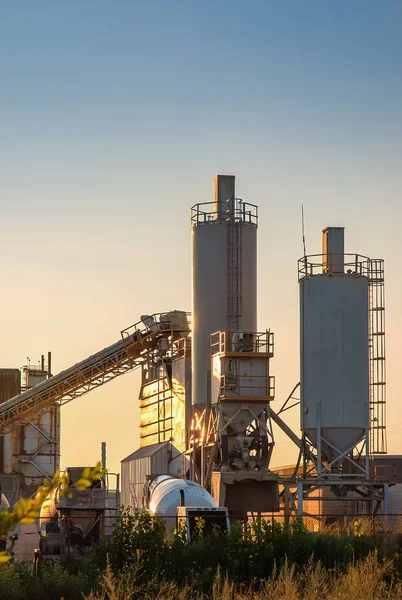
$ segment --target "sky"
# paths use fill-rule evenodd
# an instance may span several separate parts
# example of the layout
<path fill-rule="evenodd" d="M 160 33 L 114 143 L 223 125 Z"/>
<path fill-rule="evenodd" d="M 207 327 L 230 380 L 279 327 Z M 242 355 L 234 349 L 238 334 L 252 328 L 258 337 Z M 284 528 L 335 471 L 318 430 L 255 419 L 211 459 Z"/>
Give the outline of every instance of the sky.
<path fill-rule="evenodd" d="M 346 227 L 346 251 L 386 259 L 388 445 L 390 453 L 402 453 L 402 431 L 400 361 L 402 351 L 401 278 L 402 168 L 402 4 L 397 1 L 303 0 L 57 0 L 3 0 L 0 7 L 0 179 L 1 199 L 0 244 L 2 278 L 0 367 L 18 367 L 52 350 L 54 374 L 118 340 L 121 330 L 137 321 L 141 314 L 191 308 L 190 206 L 212 200 L 212 177 L 218 173 L 236 174 L 236 195 L 259 206 L 258 327 L 275 331 L 276 351 L 272 366 L 277 392 L 274 408 L 278 408 L 299 378 L 297 259 L 302 255 L 301 208 L 304 204 L 307 253 L 321 252 L 321 229 L 329 225 Z M 123 376 L 62 408 L 62 466 L 90 464 L 99 458 L 101 441 L 106 441 L 110 471 L 138 446 L 138 373 Z M 288 464 L 296 458 L 292 443 L 278 433 L 273 464 Z M 298 431 L 298 409 L 288 421 Z"/>

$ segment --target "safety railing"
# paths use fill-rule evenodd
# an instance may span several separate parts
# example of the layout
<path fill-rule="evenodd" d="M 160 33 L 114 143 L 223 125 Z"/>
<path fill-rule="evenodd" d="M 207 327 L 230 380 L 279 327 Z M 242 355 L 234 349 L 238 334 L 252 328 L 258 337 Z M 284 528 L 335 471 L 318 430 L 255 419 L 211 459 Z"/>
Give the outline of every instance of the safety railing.
<path fill-rule="evenodd" d="M 214 222 L 224 222 L 247 223 L 257 227 L 258 225 L 258 206 L 248 203 L 236 198 L 234 202 L 218 203 L 211 202 L 196 204 L 191 209 L 191 226 L 199 226 Z"/>
<path fill-rule="evenodd" d="M 231 332 L 219 331 L 210 335 L 211 351 L 211 357 L 218 354 L 239 353 L 253 353 L 266 354 L 272 357 L 274 353 L 274 333 L 269 331 L 259 333 L 257 332 Z"/>
<path fill-rule="evenodd" d="M 227 373 L 221 376 L 220 396 L 220 400 L 231 399 L 234 397 L 241 399 L 248 399 L 252 400 L 265 399 L 273 399 L 275 395 L 275 376 L 255 375 L 248 376 L 229 373 Z"/>
<path fill-rule="evenodd" d="M 183 332 L 183 334 L 191 332 L 191 312 L 179 311 L 172 311 L 160 313 L 155 313 L 152 315 L 143 315 L 139 321 L 121 331 L 121 334 L 123 341 L 133 337 L 138 340 L 151 333 L 168 332 Z M 138 336 L 135 335 L 137 332 Z"/>
<path fill-rule="evenodd" d="M 340 275 L 357 275 L 366 277 L 370 280 L 377 281 L 382 280 L 384 275 L 383 259 L 373 259 L 357 254 L 344 254 L 332 253 L 330 254 L 320 254 L 304 256 L 298 260 L 298 273 L 299 279 L 325 274 Z"/>

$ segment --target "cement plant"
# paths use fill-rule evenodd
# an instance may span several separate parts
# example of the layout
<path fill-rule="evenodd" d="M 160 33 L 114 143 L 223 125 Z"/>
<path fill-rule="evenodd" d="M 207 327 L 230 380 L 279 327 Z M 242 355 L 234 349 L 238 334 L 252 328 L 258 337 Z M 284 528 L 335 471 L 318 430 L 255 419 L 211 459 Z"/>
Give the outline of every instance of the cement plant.
<path fill-rule="evenodd" d="M 275 401 L 275 374 L 270 364 L 275 352 L 275 323 L 264 323 L 264 331 L 257 331 L 257 235 L 267 225 L 259 222 L 258 207 L 236 196 L 234 175 L 215 176 L 212 201 L 191 206 L 190 219 L 192 246 L 192 311 L 161 306 L 161 313 L 139 315 L 136 323 L 122 330 L 114 343 L 60 373 L 53 375 L 50 352 L 37 366 L 27 365 L 21 370 L 7 367 L 0 370 L 0 482 L 3 507 L 13 506 L 19 497 L 30 498 L 44 478 L 51 478 L 60 466 L 60 415 L 62 406 L 119 376 L 137 369 L 141 372 L 138 407 L 132 406 L 133 415 L 139 412 L 140 446 L 121 460 L 121 475 L 109 473 L 86 493 L 76 492 L 69 498 L 55 494 L 45 502 L 36 536 L 31 536 L 36 558 L 52 565 L 53 557 L 67 553 L 84 554 L 94 540 L 104 537 L 120 506 L 172 519 L 208 515 L 228 529 L 232 517 L 277 516 L 286 521 L 295 515 L 310 516 L 309 529 L 319 531 L 323 521 L 343 519 L 349 515 L 376 515 L 385 528 L 390 515 L 402 513 L 402 457 L 387 455 L 384 272 L 383 260 L 359 254 L 348 239 L 354 253 L 345 252 L 345 228 L 328 226 L 322 231 L 322 252 L 297 258 L 300 299 L 300 382 L 288 381 L 289 398 Z M 272 468 L 272 456 L 280 464 L 280 448 L 274 444 L 279 430 L 293 443 L 299 455 L 295 464 Z M 294 429 L 287 421 L 288 409 L 299 410 L 301 427 Z M 73 483 L 85 465 L 66 465 Z"/>

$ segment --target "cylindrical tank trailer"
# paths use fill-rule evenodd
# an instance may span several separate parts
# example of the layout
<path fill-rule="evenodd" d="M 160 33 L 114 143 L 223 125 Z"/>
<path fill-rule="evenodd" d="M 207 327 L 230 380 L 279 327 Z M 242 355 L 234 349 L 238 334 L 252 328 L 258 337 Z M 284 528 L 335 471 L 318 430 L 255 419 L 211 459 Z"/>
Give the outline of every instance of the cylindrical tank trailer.
<path fill-rule="evenodd" d="M 213 531 L 227 532 L 230 528 L 228 509 L 224 507 L 218 507 L 213 497 L 200 485 L 194 481 L 182 479 L 168 475 L 158 475 L 148 486 L 148 505 L 150 514 L 165 519 L 167 535 L 171 535 L 176 524 L 184 532 L 188 543 L 199 530 L 201 521 L 203 534 L 208 534 Z"/>
<path fill-rule="evenodd" d="M 178 507 L 183 506 L 191 508 L 216 508 L 217 506 L 212 496 L 200 485 L 194 481 L 177 478 L 167 475 L 159 475 L 151 483 L 149 487 L 149 510 L 152 515 L 164 517 L 176 516 Z"/>

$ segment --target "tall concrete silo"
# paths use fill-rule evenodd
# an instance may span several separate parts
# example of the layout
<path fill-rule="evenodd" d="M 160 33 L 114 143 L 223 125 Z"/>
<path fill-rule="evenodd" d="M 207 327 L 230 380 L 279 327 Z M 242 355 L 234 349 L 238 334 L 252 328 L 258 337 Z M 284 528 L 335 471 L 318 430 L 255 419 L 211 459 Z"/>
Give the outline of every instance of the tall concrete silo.
<path fill-rule="evenodd" d="M 210 335 L 217 331 L 257 331 L 257 234 L 258 218 L 256 206 L 235 199 L 235 176 L 217 175 L 214 179 L 214 202 L 193 205 L 191 215 L 192 237 L 192 403 L 200 409 L 210 404 L 209 392 L 210 370 Z"/>
<path fill-rule="evenodd" d="M 344 228 L 330 227 L 323 230 L 323 242 L 322 255 L 304 257 L 299 262 L 300 307 L 301 404 L 301 426 L 304 436 L 316 448 L 318 475 L 352 473 L 360 477 L 368 477 L 368 460 L 370 453 L 370 409 L 373 410 L 372 378 L 373 356 L 370 347 L 377 332 L 373 331 L 372 322 L 373 310 L 383 310 L 383 307 L 372 307 L 372 289 L 377 262 L 358 255 L 344 255 Z M 356 447 L 363 442 L 365 460 L 353 461 Z"/>
<path fill-rule="evenodd" d="M 218 505 L 224 505 L 235 514 L 278 510 L 278 478 L 268 470 L 274 444 L 270 413 L 270 403 L 274 397 L 274 378 L 270 376 L 269 361 L 273 357 L 274 337 L 272 332 L 257 333 L 257 207 L 235 198 L 235 177 L 219 175 L 214 178 L 214 202 L 192 206 L 192 319 L 192 399 L 195 416 L 192 429 L 192 476 L 209 489 Z"/>

